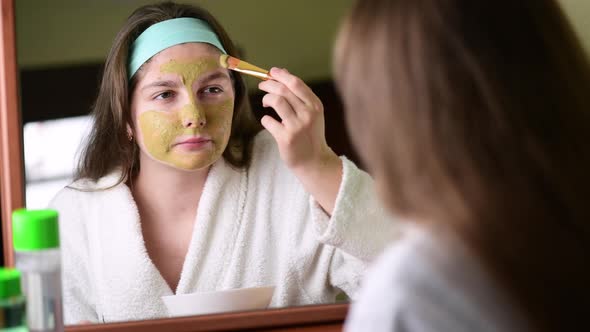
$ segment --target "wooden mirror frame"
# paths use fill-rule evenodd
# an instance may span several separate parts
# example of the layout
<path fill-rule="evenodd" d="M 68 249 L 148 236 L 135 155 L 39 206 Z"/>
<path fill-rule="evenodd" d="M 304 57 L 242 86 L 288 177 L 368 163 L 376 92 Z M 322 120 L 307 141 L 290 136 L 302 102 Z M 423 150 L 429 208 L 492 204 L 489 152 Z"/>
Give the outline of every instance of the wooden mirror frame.
<path fill-rule="evenodd" d="M 2 39 L 0 43 L 0 203 L 2 226 L 4 261 L 5 266 L 14 266 L 14 255 L 12 247 L 11 212 L 15 209 L 25 206 L 22 137 L 22 124 L 19 109 L 18 83 L 17 78 L 14 0 L 2 0 L 0 8 L 0 35 Z M 340 331 L 348 309 L 348 304 L 333 304 L 286 308 L 178 318 L 149 320 L 132 322 L 70 326 L 66 327 L 66 331 L 76 332 L 97 331 L 109 332 L 132 331 L 144 332 L 165 330 L 182 332 L 197 331 L 241 331 L 245 330 L 268 331 Z"/>

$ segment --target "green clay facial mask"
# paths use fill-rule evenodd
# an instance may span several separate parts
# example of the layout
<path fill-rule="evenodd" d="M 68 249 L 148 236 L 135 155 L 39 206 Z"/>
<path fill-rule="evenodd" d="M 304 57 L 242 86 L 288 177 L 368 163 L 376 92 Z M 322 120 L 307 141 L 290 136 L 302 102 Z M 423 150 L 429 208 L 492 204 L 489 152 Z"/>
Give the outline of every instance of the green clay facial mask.
<path fill-rule="evenodd" d="M 138 119 L 143 141 L 143 145 L 152 158 L 177 168 L 187 170 L 195 170 L 204 168 L 209 166 L 220 158 L 227 145 L 230 136 L 234 102 L 233 94 L 227 91 L 223 91 L 216 95 L 209 95 L 207 91 L 202 97 L 200 87 L 198 92 L 193 91 L 194 83 L 205 74 L 221 67 L 217 59 L 207 58 L 196 59 L 196 60 L 180 62 L 175 59 L 161 65 L 159 70 L 163 74 L 176 74 L 180 78 L 185 94 L 178 91 L 176 98 L 183 96 L 184 106 L 179 104 L 177 108 L 161 110 L 151 109 L 138 115 Z M 178 143 L 189 138 L 208 137 L 211 141 L 197 148 Z M 214 90 L 220 88 L 215 85 Z"/>

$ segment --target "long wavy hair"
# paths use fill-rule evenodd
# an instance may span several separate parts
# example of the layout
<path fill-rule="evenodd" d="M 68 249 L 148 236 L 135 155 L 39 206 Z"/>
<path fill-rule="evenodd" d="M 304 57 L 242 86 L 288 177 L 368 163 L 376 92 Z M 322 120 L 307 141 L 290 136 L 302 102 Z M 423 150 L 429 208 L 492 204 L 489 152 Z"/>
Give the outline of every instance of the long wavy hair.
<path fill-rule="evenodd" d="M 506 0 L 484 1 L 462 0 L 362 0 L 357 2 L 341 29 L 335 52 L 335 72 L 338 88 L 345 104 L 347 125 L 357 149 L 377 180 L 381 198 L 392 212 L 420 221 L 426 226 L 448 231 L 474 253 L 535 329 L 545 331 L 590 331 L 590 147 L 590 66 L 587 57 L 567 20 L 554 0 Z"/>
<path fill-rule="evenodd" d="M 101 83 L 97 98 L 92 108 L 93 124 L 90 135 L 82 152 L 78 167 L 74 179 L 90 179 L 95 181 L 118 168 L 122 171 L 118 184 L 137 175 L 139 168 L 139 149 L 135 140 L 130 140 L 127 131 L 128 124 L 134 131 L 130 108 L 130 96 L 136 84 L 136 75 L 129 81 L 128 76 L 128 55 L 131 44 L 142 32 L 152 25 L 170 19 L 185 17 L 197 18 L 206 21 L 217 35 L 228 54 L 238 56 L 236 48 L 223 28 L 211 14 L 203 9 L 192 5 L 165 2 L 141 7 L 132 13 L 116 36 L 106 60 Z M 231 132 L 228 145 L 223 153 L 223 158 L 234 167 L 247 167 L 250 161 L 253 137 L 262 129 L 251 111 L 244 80 L 238 73 L 232 73 L 232 79 L 235 91 L 235 101 Z"/>

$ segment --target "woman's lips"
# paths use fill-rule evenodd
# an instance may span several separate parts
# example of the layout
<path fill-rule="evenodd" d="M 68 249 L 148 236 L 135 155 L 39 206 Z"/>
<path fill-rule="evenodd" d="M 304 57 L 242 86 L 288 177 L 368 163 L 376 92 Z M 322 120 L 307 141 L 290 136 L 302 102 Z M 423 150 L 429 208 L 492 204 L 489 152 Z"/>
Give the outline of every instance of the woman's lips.
<path fill-rule="evenodd" d="M 212 140 L 210 138 L 202 137 L 192 137 L 194 138 L 189 138 L 181 141 L 175 144 L 175 148 L 176 146 L 184 149 L 193 150 L 197 150 L 205 147 L 211 144 Z"/>

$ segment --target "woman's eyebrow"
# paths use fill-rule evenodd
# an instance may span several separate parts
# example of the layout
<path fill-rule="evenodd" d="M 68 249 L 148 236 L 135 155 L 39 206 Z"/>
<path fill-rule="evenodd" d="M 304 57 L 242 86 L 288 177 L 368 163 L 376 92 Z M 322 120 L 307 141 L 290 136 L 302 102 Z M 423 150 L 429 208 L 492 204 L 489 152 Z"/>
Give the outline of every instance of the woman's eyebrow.
<path fill-rule="evenodd" d="M 202 84 L 213 80 L 225 78 L 229 80 L 231 79 L 227 70 L 223 69 L 219 69 L 204 75 L 197 80 L 198 84 Z"/>
<path fill-rule="evenodd" d="M 170 80 L 158 80 L 160 81 L 155 81 L 148 84 L 141 88 L 142 91 L 150 88 L 159 87 L 165 87 L 174 88 L 178 86 L 178 84 L 176 81 Z"/>

